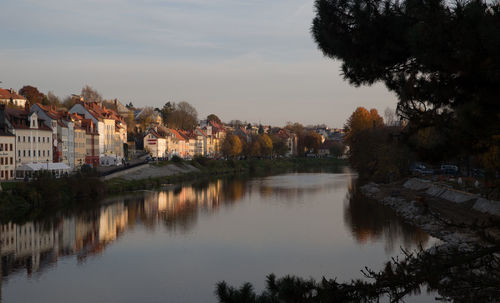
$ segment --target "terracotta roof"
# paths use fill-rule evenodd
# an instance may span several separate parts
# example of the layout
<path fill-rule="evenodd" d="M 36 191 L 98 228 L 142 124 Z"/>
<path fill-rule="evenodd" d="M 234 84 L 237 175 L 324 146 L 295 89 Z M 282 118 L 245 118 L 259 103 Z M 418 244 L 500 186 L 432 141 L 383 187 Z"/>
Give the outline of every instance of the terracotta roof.
<path fill-rule="evenodd" d="M 10 101 L 10 98 L 15 99 L 21 99 L 26 100 L 26 98 L 25 97 L 20 95 L 12 89 L 10 90 L 0 88 L 0 99 L 9 99 Z"/>
<path fill-rule="evenodd" d="M 197 135 L 196 135 L 195 131 L 191 130 L 187 131 L 188 130 L 179 130 L 178 132 L 182 134 L 186 139 L 197 139 Z"/>
<path fill-rule="evenodd" d="M 185 140 L 183 141 L 187 140 L 187 138 L 183 136 L 180 132 L 174 129 L 169 129 L 170 132 L 179 140 Z"/>
<path fill-rule="evenodd" d="M 95 118 L 100 119 L 108 119 L 117 120 L 123 122 L 124 122 L 124 120 L 122 116 L 118 114 L 113 110 L 105 107 L 96 102 L 85 102 L 80 101 L 76 102 L 84 106 Z"/>

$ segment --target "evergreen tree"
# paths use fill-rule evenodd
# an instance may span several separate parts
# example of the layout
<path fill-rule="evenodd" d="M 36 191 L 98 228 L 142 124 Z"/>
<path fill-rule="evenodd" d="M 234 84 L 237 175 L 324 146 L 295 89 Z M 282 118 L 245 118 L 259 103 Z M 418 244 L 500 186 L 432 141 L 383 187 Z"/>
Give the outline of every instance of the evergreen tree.
<path fill-rule="evenodd" d="M 500 3 L 475 0 L 452 2 L 440 0 L 316 0 L 316 16 L 313 22 L 312 35 L 325 56 L 341 60 L 343 77 L 354 85 L 370 85 L 376 82 L 382 82 L 398 96 L 397 113 L 409 122 L 407 129 L 409 134 L 416 133 L 420 128 L 433 127 L 443 133 L 442 137 L 448 140 L 449 149 L 467 154 L 477 153 L 499 143 L 493 138 L 500 133 L 500 110 L 498 94 L 500 81 Z"/>

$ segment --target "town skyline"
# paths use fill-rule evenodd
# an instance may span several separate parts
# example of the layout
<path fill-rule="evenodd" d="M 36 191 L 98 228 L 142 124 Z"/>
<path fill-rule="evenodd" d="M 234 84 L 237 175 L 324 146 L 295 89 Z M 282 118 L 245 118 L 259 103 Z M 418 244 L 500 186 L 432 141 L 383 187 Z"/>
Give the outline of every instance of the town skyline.
<path fill-rule="evenodd" d="M 46 94 L 50 90 L 62 98 L 80 90 L 85 84 L 94 87 L 107 99 L 117 98 L 124 103 L 133 102 L 137 107 L 148 106 L 159 107 L 168 101 L 188 101 L 198 109 L 201 117 L 215 112 L 225 121 L 237 119 L 274 125 L 282 125 L 289 121 L 305 124 L 326 124 L 332 127 L 342 127 L 345 120 L 357 106 L 377 109 L 382 113 L 386 107 L 395 108 L 397 100 L 383 85 L 355 88 L 341 78 L 339 63 L 326 58 L 317 50 L 309 30 L 314 13 L 312 0 L 275 1 L 271 3 L 235 1 L 154 1 L 137 3 L 133 1 L 76 1 L 63 5 L 55 1 L 44 1 L 43 5 L 33 1 L 8 1 L 2 6 L 7 18 L 0 20 L 0 26 L 11 29 L 5 34 L 10 46 L 0 48 L 0 59 L 4 57 L 0 87 L 19 89 L 25 85 L 33 85 Z M 26 18 L 22 25 L 10 27 L 20 10 Z"/>

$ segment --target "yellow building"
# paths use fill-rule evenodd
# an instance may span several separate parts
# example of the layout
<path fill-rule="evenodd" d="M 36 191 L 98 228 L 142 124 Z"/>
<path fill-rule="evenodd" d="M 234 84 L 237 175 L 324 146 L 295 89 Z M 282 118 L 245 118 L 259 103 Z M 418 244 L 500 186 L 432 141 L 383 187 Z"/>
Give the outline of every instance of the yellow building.
<path fill-rule="evenodd" d="M 81 165 L 85 164 L 86 150 L 87 146 L 86 145 L 87 138 L 86 137 L 86 129 L 82 127 L 75 124 L 74 129 L 74 141 L 75 163 L 75 167 L 79 168 Z"/>
<path fill-rule="evenodd" d="M 5 105 L 1 105 L 0 110 L 0 180 L 7 180 L 14 179 L 15 161 L 15 136 L 7 130 L 8 129 L 5 117 Z"/>

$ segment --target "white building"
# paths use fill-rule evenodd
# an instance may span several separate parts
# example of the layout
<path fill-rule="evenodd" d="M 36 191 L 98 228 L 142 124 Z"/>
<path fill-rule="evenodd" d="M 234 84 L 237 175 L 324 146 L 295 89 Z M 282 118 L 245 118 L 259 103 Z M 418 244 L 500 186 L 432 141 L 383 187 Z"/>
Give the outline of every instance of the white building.
<path fill-rule="evenodd" d="M 29 108 L 31 113 L 36 112 L 38 116 L 43 122 L 43 124 L 52 130 L 53 157 L 52 162 L 62 162 L 74 169 L 75 168 L 74 143 L 74 124 L 68 116 L 67 112 L 58 111 L 54 107 L 41 105 L 42 104 L 35 104 Z"/>
<path fill-rule="evenodd" d="M 49 127 L 45 126 L 41 120 L 39 120 L 36 112 L 30 113 L 24 110 L 7 108 L 5 111 L 6 115 L 6 120 L 7 126 L 10 132 L 15 135 L 15 163 L 16 167 L 30 163 L 52 163 L 52 131 Z"/>
<path fill-rule="evenodd" d="M 152 157 L 157 158 L 164 158 L 168 157 L 167 142 L 167 134 L 163 133 L 161 129 L 155 128 L 157 129 L 149 129 L 144 137 L 144 149 L 149 152 Z"/>
<path fill-rule="evenodd" d="M 127 131 L 127 127 L 122 117 L 112 110 L 106 108 L 95 102 L 85 102 L 80 100 L 70 109 L 70 113 L 76 113 L 82 115 L 87 119 L 91 119 L 94 124 L 97 125 L 97 129 L 99 134 L 99 157 L 112 156 L 122 158 L 124 157 L 123 144 L 126 143 Z"/>
<path fill-rule="evenodd" d="M 8 90 L 0 88 L 0 103 L 7 104 L 11 104 L 20 107 L 24 108 L 27 101 L 26 98 L 20 95 L 15 91 L 12 88 Z"/>

